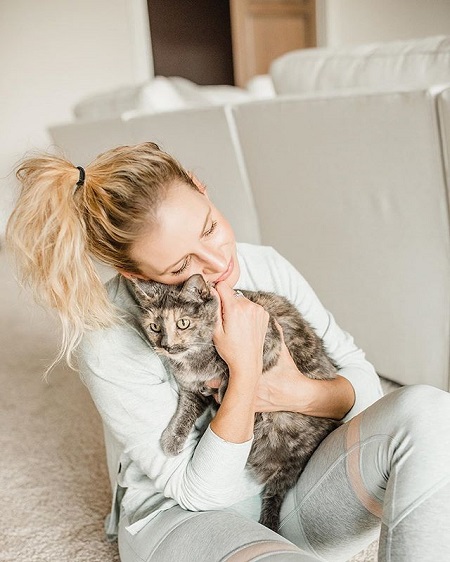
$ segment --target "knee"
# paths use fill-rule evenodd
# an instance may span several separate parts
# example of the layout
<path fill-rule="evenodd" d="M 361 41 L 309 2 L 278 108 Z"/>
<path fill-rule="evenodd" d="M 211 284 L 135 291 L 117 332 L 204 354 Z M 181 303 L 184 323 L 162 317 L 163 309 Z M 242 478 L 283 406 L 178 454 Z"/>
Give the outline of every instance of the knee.
<path fill-rule="evenodd" d="M 422 429 L 432 423 L 433 428 L 444 431 L 450 432 L 450 393 L 429 385 L 420 384 L 418 385 L 405 386 L 391 394 L 394 401 L 394 412 L 397 419 L 411 429 L 415 427 Z"/>

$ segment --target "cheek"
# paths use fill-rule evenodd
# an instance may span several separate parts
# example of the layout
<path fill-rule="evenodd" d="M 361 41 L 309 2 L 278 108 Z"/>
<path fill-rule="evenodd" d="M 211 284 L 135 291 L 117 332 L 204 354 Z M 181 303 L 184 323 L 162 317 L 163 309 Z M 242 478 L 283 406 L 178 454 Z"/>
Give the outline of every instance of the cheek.
<path fill-rule="evenodd" d="M 179 331 L 176 338 L 178 344 L 188 347 L 193 343 L 193 336 L 192 332 L 188 329 L 187 330 Z"/>
<path fill-rule="evenodd" d="M 220 220 L 219 235 L 221 241 L 228 242 L 233 242 L 234 244 L 235 238 L 234 233 L 231 226 L 228 221 L 221 216 Z"/>
<path fill-rule="evenodd" d="M 141 323 L 150 342 L 156 345 L 159 341 L 161 336 L 161 333 L 154 332 L 150 327 L 151 322 L 152 323 L 158 323 L 158 320 L 152 317 L 144 317 L 141 321 Z"/>
<path fill-rule="evenodd" d="M 159 344 L 160 339 L 159 334 L 156 333 L 151 330 L 152 329 L 147 328 L 146 330 L 146 334 L 148 339 L 154 346 L 158 346 Z"/>

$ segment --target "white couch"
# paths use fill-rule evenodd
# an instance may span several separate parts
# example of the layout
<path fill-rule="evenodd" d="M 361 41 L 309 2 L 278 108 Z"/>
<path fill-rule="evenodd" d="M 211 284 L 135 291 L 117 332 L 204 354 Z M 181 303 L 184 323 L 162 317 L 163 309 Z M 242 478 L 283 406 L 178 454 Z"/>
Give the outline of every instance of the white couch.
<path fill-rule="evenodd" d="M 152 140 L 174 155 L 206 183 L 215 202 L 229 218 L 240 240 L 273 245 L 299 268 L 344 329 L 349 330 L 382 376 L 403 384 L 428 383 L 449 391 L 450 313 L 449 159 L 450 155 L 450 38 L 440 37 L 423 40 L 337 49 L 314 49 L 286 54 L 272 65 L 271 74 L 277 94 L 276 98 L 150 114 L 52 126 L 50 130 L 55 143 L 78 165 L 86 164 L 99 152 L 116 145 Z"/>

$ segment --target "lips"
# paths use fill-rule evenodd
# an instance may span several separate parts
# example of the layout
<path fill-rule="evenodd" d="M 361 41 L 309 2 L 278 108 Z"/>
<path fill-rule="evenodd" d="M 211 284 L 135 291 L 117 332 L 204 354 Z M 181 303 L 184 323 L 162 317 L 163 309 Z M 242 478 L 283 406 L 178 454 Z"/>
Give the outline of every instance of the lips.
<path fill-rule="evenodd" d="M 219 282 L 224 281 L 230 276 L 233 271 L 234 267 L 234 262 L 233 258 L 231 258 L 226 270 L 214 283 L 215 284 L 217 284 Z"/>

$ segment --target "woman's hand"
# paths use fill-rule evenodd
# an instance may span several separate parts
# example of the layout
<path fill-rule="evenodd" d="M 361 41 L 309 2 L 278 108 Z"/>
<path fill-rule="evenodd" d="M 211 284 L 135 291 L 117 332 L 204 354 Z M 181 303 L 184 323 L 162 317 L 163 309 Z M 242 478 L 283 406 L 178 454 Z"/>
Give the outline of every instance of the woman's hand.
<path fill-rule="evenodd" d="M 231 373 L 241 373 L 248 370 L 249 374 L 262 371 L 262 361 L 263 347 L 269 319 L 269 315 L 263 307 L 247 299 L 242 294 L 237 293 L 224 282 L 216 284 L 216 290 L 219 300 L 219 306 L 218 319 L 213 337 L 214 343 L 218 352 L 227 364 Z"/>
<path fill-rule="evenodd" d="M 303 375 L 298 369 L 284 341 L 282 331 L 279 325 L 278 326 L 282 339 L 280 356 L 277 363 L 269 370 L 262 374 L 258 382 L 255 405 L 255 412 L 291 411 L 302 412 L 308 408 L 307 400 L 311 393 L 311 379 Z"/>
<path fill-rule="evenodd" d="M 267 330 L 269 315 L 263 308 L 240 295 L 237 296 L 234 290 L 223 282 L 216 285 L 216 289 L 219 300 L 219 310 L 218 319 L 213 337 L 214 343 L 218 352 L 227 364 L 229 368 L 229 379 L 226 392 L 218 411 L 209 425 L 213 432 L 226 441 L 240 443 L 248 441 L 253 435 L 256 390 L 262 371 L 262 358 L 265 335 Z"/>
<path fill-rule="evenodd" d="M 283 339 L 281 351 L 277 364 L 268 371 L 262 374 L 258 382 L 255 403 L 255 412 L 291 411 L 321 417 L 327 417 L 335 419 L 342 419 L 351 408 L 354 402 L 354 391 L 350 382 L 343 377 L 339 376 L 331 380 L 320 380 L 312 379 L 302 374 L 295 364 Z M 278 327 L 283 338 L 281 327 Z"/>

